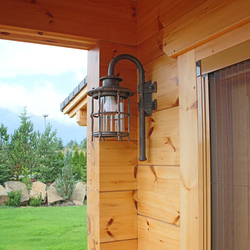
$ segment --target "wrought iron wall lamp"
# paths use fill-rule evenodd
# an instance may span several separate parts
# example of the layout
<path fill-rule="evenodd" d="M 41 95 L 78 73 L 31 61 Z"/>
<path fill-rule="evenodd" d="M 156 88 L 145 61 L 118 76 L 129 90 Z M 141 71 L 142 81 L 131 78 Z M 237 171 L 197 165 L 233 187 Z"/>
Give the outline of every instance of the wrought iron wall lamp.
<path fill-rule="evenodd" d="M 140 143 L 140 152 L 139 161 L 146 161 L 145 125 L 145 116 L 149 116 L 152 115 L 152 110 L 156 110 L 157 106 L 156 100 L 152 101 L 152 92 L 156 92 L 156 82 L 151 83 L 151 81 L 145 83 L 145 78 L 144 69 L 140 61 L 134 56 L 127 54 L 121 54 L 114 58 L 110 63 L 108 70 L 108 76 L 100 78 L 103 86 L 88 91 L 87 94 L 92 97 L 92 110 L 90 115 L 91 119 L 91 124 L 92 138 L 97 137 L 101 140 L 105 141 L 105 138 L 116 137 L 122 141 L 122 138 L 126 138 L 130 139 L 130 119 L 131 115 L 130 108 L 130 97 L 134 95 L 135 93 L 127 88 L 119 86 L 119 84 L 122 80 L 121 78 L 114 75 L 114 69 L 116 64 L 121 60 L 126 59 L 132 61 L 137 66 L 139 73 L 139 83 L 138 87 L 139 99 L 138 107 L 139 113 Z M 95 108 L 94 103 L 97 103 L 97 108 Z M 97 124 L 94 124 L 96 120 Z"/>

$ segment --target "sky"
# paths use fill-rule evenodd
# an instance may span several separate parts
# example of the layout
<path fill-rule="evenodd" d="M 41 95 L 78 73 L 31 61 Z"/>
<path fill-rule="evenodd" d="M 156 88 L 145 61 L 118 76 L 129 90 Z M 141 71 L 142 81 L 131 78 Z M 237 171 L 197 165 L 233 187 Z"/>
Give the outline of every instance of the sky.
<path fill-rule="evenodd" d="M 54 119 L 66 124 L 75 123 L 75 118 L 71 119 L 60 112 L 60 104 L 79 83 L 83 80 L 87 73 L 87 51 L 51 46 L 9 41 L 5 40 L 0 40 L 0 108 L 6 108 L 19 113 L 25 105 L 28 111 L 38 116 L 45 114 L 49 115 L 48 119 Z"/>

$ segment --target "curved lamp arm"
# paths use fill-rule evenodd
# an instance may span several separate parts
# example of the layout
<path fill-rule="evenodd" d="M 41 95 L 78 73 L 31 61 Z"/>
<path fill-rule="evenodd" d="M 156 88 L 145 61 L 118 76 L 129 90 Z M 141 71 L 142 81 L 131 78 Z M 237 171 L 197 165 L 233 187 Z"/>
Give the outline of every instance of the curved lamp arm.
<path fill-rule="evenodd" d="M 140 61 L 135 57 L 131 55 L 127 54 L 122 54 L 117 56 L 110 62 L 108 70 L 108 75 L 110 75 L 114 76 L 114 69 L 116 64 L 121 60 L 126 59 L 131 61 L 137 66 L 139 73 L 139 84 L 138 88 L 139 96 L 139 106 L 138 104 L 139 113 L 140 141 L 140 152 L 139 161 L 143 161 L 147 160 L 146 155 L 146 151 L 145 130 L 145 119 L 144 100 L 145 102 L 144 94 L 144 90 L 145 78 L 144 69 Z"/>

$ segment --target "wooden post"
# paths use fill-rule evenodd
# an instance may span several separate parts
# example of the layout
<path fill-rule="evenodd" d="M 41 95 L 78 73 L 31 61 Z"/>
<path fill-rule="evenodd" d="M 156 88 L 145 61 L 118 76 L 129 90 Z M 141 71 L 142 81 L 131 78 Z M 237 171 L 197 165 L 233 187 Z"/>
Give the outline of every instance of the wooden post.
<path fill-rule="evenodd" d="M 96 138 L 91 142 L 91 122 L 90 115 L 92 103 L 90 97 L 88 97 L 87 112 L 87 144 L 88 160 L 87 159 L 88 188 L 88 249 L 103 250 L 109 249 L 110 250 L 124 249 L 137 250 L 137 178 L 136 174 L 137 166 L 137 120 L 136 97 L 131 98 L 131 110 L 132 114 L 131 121 L 131 141 L 125 140 L 121 142 L 116 140 L 102 142 Z M 107 75 L 109 63 L 116 54 L 128 53 L 129 54 L 136 55 L 136 48 L 131 46 L 100 41 L 88 54 L 88 90 L 99 86 L 99 80 L 100 76 Z M 127 61 L 121 61 L 116 67 L 115 74 L 119 74 L 123 80 L 122 85 L 134 91 L 138 88 L 136 78 L 137 70 L 134 64 Z"/>
<path fill-rule="evenodd" d="M 180 127 L 180 178 L 181 180 L 180 193 L 181 232 L 181 250 L 199 250 L 199 222 L 198 197 L 198 128 L 197 119 L 198 115 L 197 104 L 196 73 L 195 50 L 192 50 L 178 57 L 179 92 L 180 101 L 179 105 Z"/>

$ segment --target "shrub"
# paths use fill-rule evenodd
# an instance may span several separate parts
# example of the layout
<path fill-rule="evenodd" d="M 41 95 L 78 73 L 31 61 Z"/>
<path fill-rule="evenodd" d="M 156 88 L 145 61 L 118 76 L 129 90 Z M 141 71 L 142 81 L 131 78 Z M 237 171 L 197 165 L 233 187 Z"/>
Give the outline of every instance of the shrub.
<path fill-rule="evenodd" d="M 6 205 L 10 206 L 14 206 L 19 207 L 21 204 L 21 198 L 22 192 L 21 190 L 19 191 L 12 191 L 8 193 L 8 195 L 9 199 L 7 200 Z"/>
<path fill-rule="evenodd" d="M 65 200 L 70 199 L 73 193 L 74 189 L 74 179 L 72 171 L 72 166 L 68 165 L 65 165 L 62 169 L 62 173 L 60 177 L 56 180 L 54 185 L 58 194 L 64 198 Z"/>
<path fill-rule="evenodd" d="M 31 197 L 29 204 L 32 206 L 41 206 L 42 202 L 42 198 L 41 194 L 37 197 L 39 198 Z"/>

